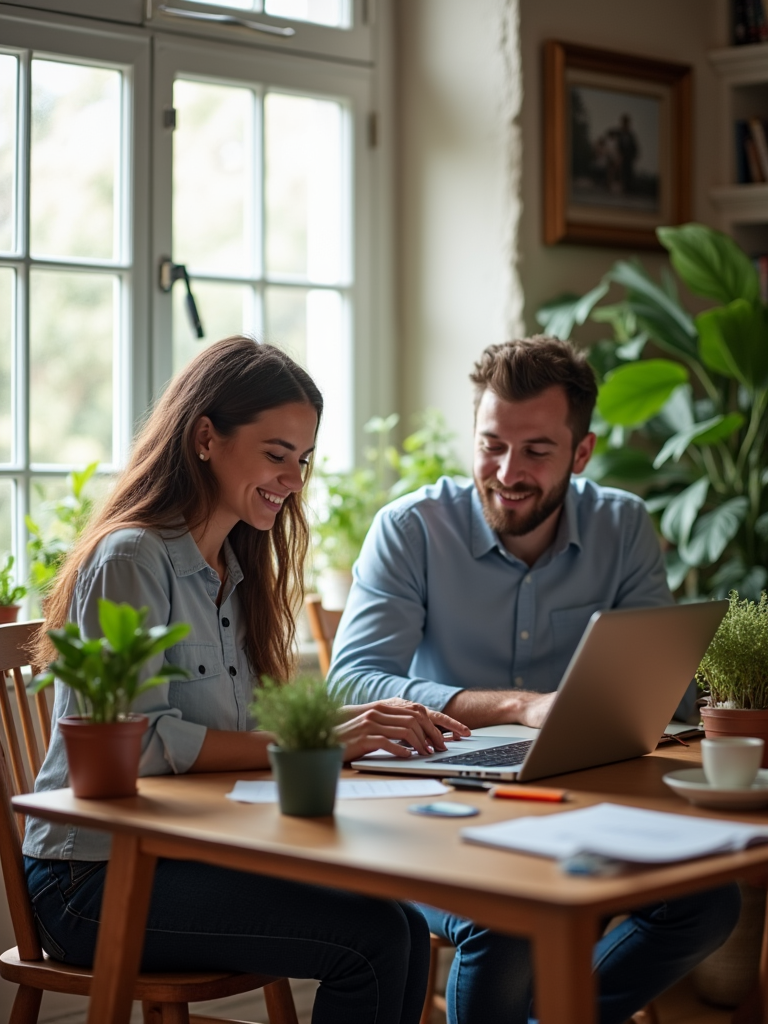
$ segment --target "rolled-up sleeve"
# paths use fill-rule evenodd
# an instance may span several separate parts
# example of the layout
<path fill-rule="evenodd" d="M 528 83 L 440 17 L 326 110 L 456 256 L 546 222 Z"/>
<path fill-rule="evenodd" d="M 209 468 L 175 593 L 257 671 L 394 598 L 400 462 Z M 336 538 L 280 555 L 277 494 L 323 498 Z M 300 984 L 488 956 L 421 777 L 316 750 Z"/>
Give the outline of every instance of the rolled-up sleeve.
<path fill-rule="evenodd" d="M 170 625 L 170 589 L 150 566 L 136 557 L 123 557 L 116 552 L 79 577 L 75 595 L 75 619 L 86 637 L 98 637 L 102 635 L 98 617 L 98 598 L 105 598 L 115 602 L 125 602 L 137 608 L 148 608 L 145 626 Z M 181 711 L 169 703 L 169 682 L 164 682 L 138 696 L 131 709 L 148 717 L 149 725 L 143 738 L 142 753 L 139 772 L 141 776 L 187 772 L 198 757 L 207 730 L 204 725 L 184 720 Z M 141 680 L 148 679 L 158 671 L 166 658 L 161 652 L 146 663 L 141 670 Z"/>
<path fill-rule="evenodd" d="M 426 548 L 423 526 L 416 516 L 384 508 L 375 519 L 353 571 L 353 586 L 337 633 L 329 676 L 329 687 L 344 694 L 345 701 L 356 704 L 398 696 L 441 710 L 460 689 L 428 679 L 408 676 L 413 657 L 423 637 L 427 601 Z"/>

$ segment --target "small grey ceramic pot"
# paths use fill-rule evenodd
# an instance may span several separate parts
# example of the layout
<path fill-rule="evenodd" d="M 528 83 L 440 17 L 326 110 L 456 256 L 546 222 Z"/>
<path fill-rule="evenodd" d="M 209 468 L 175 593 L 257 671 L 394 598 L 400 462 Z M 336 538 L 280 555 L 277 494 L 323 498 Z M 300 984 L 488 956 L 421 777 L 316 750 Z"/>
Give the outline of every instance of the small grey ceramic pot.
<path fill-rule="evenodd" d="M 315 750 L 290 751 L 270 743 L 268 747 L 268 755 L 277 784 L 281 813 L 288 815 L 309 817 L 332 815 L 334 810 L 337 784 L 342 764 L 343 750 L 341 746 Z"/>

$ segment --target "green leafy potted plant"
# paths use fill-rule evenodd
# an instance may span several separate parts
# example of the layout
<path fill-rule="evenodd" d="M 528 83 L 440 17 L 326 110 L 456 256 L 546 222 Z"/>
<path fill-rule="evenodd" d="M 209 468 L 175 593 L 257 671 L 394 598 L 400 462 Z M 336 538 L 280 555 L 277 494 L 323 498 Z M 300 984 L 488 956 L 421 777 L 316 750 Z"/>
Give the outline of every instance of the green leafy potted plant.
<path fill-rule="evenodd" d="M 687 598 L 706 594 L 722 598 L 735 588 L 744 597 L 757 598 L 768 580 L 768 310 L 761 299 L 758 274 L 751 260 L 730 237 L 698 223 L 658 229 L 678 277 L 695 294 L 716 303 L 694 317 L 681 303 L 674 277 L 666 268 L 657 283 L 637 260 L 618 260 L 598 286 L 584 296 L 564 295 L 541 308 L 536 317 L 548 333 L 567 339 L 588 318 L 610 329 L 612 337 L 592 344 L 589 358 L 601 381 L 594 427 L 600 439 L 585 474 L 598 481 L 634 489 L 645 498 L 649 511 L 656 516 L 667 547 L 667 577 L 672 591 L 682 587 Z M 601 304 L 611 286 L 622 289 L 617 301 Z"/>
<path fill-rule="evenodd" d="M 0 568 L 0 624 L 16 622 L 19 610 L 19 603 L 27 594 L 26 586 L 15 584 L 13 576 L 13 567 L 16 559 L 10 554 L 6 554 L 4 563 Z"/>
<path fill-rule="evenodd" d="M 44 524 L 28 515 L 25 520 L 29 536 L 27 547 L 30 558 L 30 585 L 43 602 L 53 584 L 60 565 L 88 522 L 94 506 L 94 499 L 86 493 L 86 487 L 98 468 L 98 462 L 93 462 L 80 471 L 72 471 L 67 478 L 68 489 L 66 496 L 42 503 L 41 510 L 46 520 Z"/>
<path fill-rule="evenodd" d="M 277 784 L 281 811 L 285 814 L 306 817 L 333 814 L 337 783 L 342 764 L 343 748 L 338 742 L 336 733 L 343 697 L 329 692 L 324 681 L 306 675 L 284 685 L 267 678 L 255 689 L 252 710 L 260 729 L 275 735 L 275 743 L 268 746 L 268 754 Z"/>
<path fill-rule="evenodd" d="M 768 596 L 764 591 L 758 601 L 740 600 L 736 592 L 731 592 L 729 608 L 697 671 L 698 686 L 706 693 L 706 702 L 701 711 L 707 737 L 740 735 L 763 738 L 766 742 L 762 765 L 768 768 Z"/>
<path fill-rule="evenodd" d="M 135 795 L 142 734 L 147 729 L 148 717 L 130 712 L 131 704 L 139 695 L 171 678 L 188 676 L 186 670 L 165 663 L 151 678 L 140 681 L 140 668 L 151 658 L 177 643 L 189 633 L 190 627 L 184 623 L 145 628 L 147 610 L 99 599 L 99 620 L 103 636 L 96 639 L 83 639 L 77 624 L 69 623 L 61 630 L 51 630 L 47 633 L 59 655 L 47 672 L 36 677 L 30 685 L 33 693 L 37 693 L 58 678 L 75 692 L 81 715 L 64 717 L 58 722 L 66 747 L 71 785 L 76 797 L 109 798 Z"/>

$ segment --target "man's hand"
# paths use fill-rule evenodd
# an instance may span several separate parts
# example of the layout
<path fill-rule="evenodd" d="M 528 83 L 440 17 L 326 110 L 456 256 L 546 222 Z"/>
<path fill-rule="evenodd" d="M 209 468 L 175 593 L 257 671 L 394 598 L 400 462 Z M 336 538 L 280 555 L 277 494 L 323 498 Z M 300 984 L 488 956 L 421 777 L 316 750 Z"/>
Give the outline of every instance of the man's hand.
<path fill-rule="evenodd" d="M 460 719 L 473 729 L 483 727 L 504 724 L 519 724 L 540 729 L 556 697 L 556 692 L 542 694 L 528 691 L 494 691 L 464 690 L 454 696 L 445 707 L 445 713 Z"/>
<path fill-rule="evenodd" d="M 337 728 L 337 735 L 345 747 L 344 760 L 349 761 L 378 749 L 386 750 L 402 758 L 411 757 L 411 747 L 418 754 L 426 755 L 447 749 L 441 729 L 452 733 L 454 740 L 471 734 L 468 727 L 443 713 L 428 709 L 422 705 L 398 698 L 392 698 L 363 705 L 345 706 L 342 710 L 343 723 Z"/>

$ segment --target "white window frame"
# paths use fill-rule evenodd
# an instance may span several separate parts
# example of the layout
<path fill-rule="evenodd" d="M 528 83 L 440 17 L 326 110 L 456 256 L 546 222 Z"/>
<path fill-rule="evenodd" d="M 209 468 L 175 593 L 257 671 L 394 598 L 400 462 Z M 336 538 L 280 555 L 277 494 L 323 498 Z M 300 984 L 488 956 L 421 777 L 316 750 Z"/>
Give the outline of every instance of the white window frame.
<path fill-rule="evenodd" d="M 0 256 L 0 265 L 16 269 L 13 402 L 15 439 L 11 462 L 0 465 L 0 478 L 16 482 L 16 504 L 13 517 L 13 548 L 21 579 L 26 577 L 28 565 L 24 531 L 20 527 L 30 509 L 32 477 L 65 477 L 76 466 L 32 464 L 28 444 L 29 388 L 29 282 L 31 269 L 38 267 L 70 269 L 79 264 L 122 277 L 122 301 L 115 314 L 121 317 L 121 335 L 124 342 L 117 351 L 113 371 L 116 406 L 113 417 L 113 449 L 119 462 L 125 457 L 134 426 L 146 408 L 149 399 L 148 366 L 149 295 L 146 268 L 149 258 L 149 157 L 144 147 L 133 146 L 132 139 L 149 136 L 150 42 L 143 31 L 82 23 L 78 20 L 47 14 L 33 21 L 0 4 L 0 40 L 4 51 L 17 51 L 28 69 L 27 54 L 108 67 L 118 67 L 124 74 L 123 106 L 125 133 L 130 157 L 124 162 L 122 188 L 126 193 L 129 223 L 123 225 L 122 250 L 114 261 L 31 258 L 29 251 L 29 224 L 28 215 L 30 92 L 28 75 L 21 95 L 16 189 L 19 218 L 16 255 Z M 113 467 L 107 464 L 100 468 L 107 473 Z"/>

